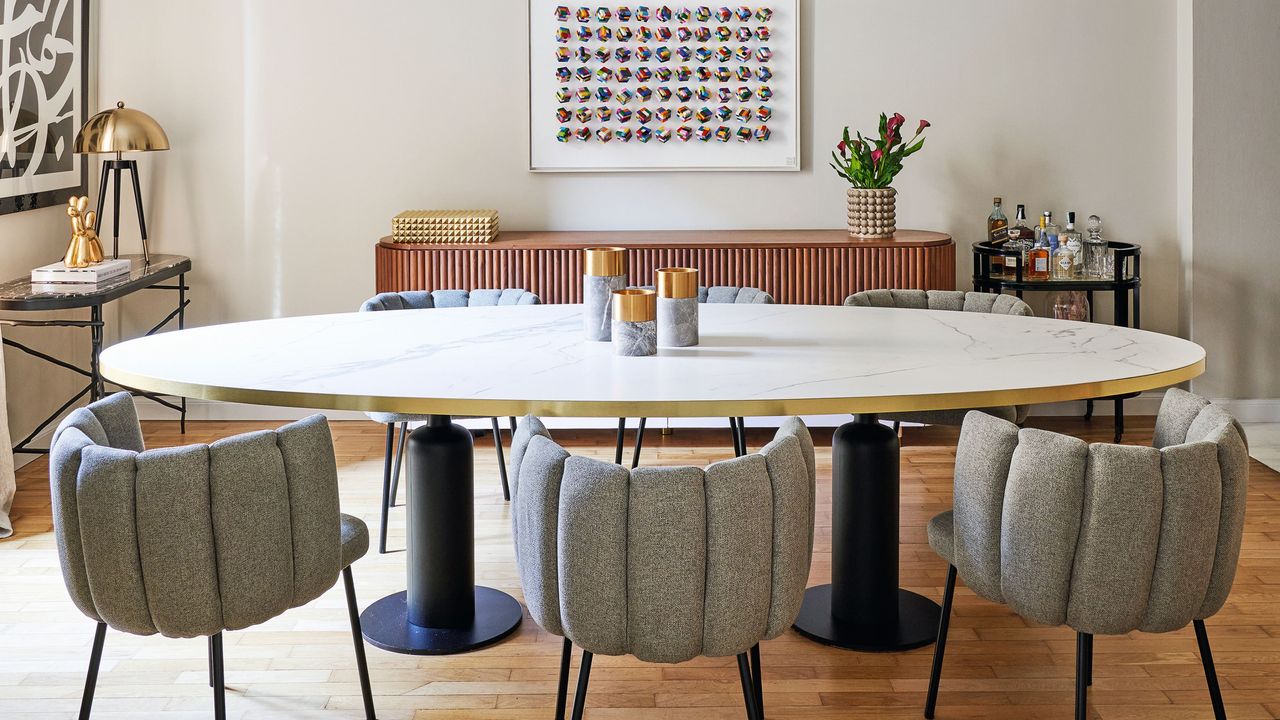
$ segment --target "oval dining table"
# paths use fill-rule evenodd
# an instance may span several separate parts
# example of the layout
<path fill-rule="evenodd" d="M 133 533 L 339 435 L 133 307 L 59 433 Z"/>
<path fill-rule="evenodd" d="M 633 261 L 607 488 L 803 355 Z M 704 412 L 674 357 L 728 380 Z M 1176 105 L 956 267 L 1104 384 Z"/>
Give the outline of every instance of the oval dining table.
<path fill-rule="evenodd" d="M 378 600 L 361 614 L 367 640 L 378 647 L 418 655 L 467 651 L 499 640 L 519 626 L 522 611 L 514 597 L 474 583 L 472 438 L 453 416 L 712 417 L 853 414 L 832 436 L 832 583 L 809 588 L 795 629 L 818 642 L 864 651 L 903 651 L 935 640 L 940 608 L 934 601 L 899 587 L 899 448 L 897 434 L 876 419 L 878 413 L 1044 403 L 1104 397 L 1160 388 L 1188 380 L 1204 371 L 1204 349 L 1178 337 L 1106 325 L 979 313 L 830 306 L 711 304 L 700 307 L 701 342 L 692 348 L 663 348 L 653 357 L 616 357 L 610 344 L 584 341 L 581 305 L 557 305 L 435 309 L 291 317 L 187 329 L 123 342 L 101 353 L 103 374 L 123 386 L 183 397 L 291 407 L 425 414 L 433 417 L 409 435 L 406 591 Z"/>

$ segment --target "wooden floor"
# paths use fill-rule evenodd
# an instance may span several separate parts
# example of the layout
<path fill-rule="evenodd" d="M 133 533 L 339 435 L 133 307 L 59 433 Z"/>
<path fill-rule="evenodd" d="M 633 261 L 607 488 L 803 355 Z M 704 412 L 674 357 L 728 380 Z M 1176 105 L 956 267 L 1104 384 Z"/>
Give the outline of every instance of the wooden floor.
<path fill-rule="evenodd" d="M 63 586 L 51 530 L 44 460 L 21 469 L 14 538 L 0 542 L 0 718 L 71 718 L 78 707 L 94 624 L 72 607 Z M 1075 635 L 1068 629 L 1036 626 L 959 588 L 937 718 L 1071 718 Z M 362 718 L 341 583 L 323 598 L 265 625 L 225 636 L 229 718 Z M 368 649 L 379 718 L 547 718 L 552 714 L 560 640 L 542 631 L 527 618 L 511 639 L 466 655 L 418 658 Z M 1223 612 L 1207 622 L 1230 716 L 1233 720 L 1280 717 L 1280 475 L 1254 462 L 1243 552 L 1233 594 Z M 825 648 L 789 633 L 762 646 L 766 705 L 770 718 L 920 718 L 932 649 L 896 654 L 861 654 Z M 1212 718 L 1193 634 L 1189 632 L 1097 638 L 1090 718 Z M 212 718 L 204 641 L 135 637 L 108 632 L 94 718 Z M 708 720 L 744 717 L 733 659 L 702 659 L 675 666 L 649 665 L 630 658 L 598 657 L 594 665 L 587 714 L 592 719 L 689 718 Z M 939 599 L 947 568 L 927 547 L 924 528 L 929 516 L 950 507 L 954 430 L 916 429 L 905 432 L 902 473 L 902 584 Z M 491 444 L 477 440 L 477 580 L 520 596 L 505 505 L 502 501 Z M 376 532 L 383 432 L 371 422 L 335 422 L 344 510 L 363 517 Z M 666 438 L 650 432 L 645 460 L 654 464 L 700 464 L 728 456 L 728 431 L 680 431 Z M 374 552 L 353 567 L 361 606 L 404 587 L 404 553 L 379 556 Z M 830 563 L 830 452 L 820 447 L 817 545 L 811 582 L 826 582 Z M 263 424 L 196 422 L 184 438 L 172 423 L 154 421 L 145 427 L 150 446 L 211 440 Z M 611 437 L 604 432 L 559 433 L 576 453 L 612 458 Z M 1110 422 L 1104 418 L 1091 425 L 1079 420 L 1032 422 L 1095 440 L 1109 440 Z M 393 510 L 390 546 L 403 548 L 404 510 Z M 1146 442 L 1151 434 L 1151 419 L 1134 418 L 1129 442 Z M 767 438 L 761 432 L 750 439 L 755 448 Z"/>

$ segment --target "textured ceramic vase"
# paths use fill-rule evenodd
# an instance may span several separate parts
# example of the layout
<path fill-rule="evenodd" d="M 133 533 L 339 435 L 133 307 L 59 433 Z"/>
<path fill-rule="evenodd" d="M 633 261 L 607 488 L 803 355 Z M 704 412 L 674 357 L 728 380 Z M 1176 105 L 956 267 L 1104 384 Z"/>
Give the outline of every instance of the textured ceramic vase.
<path fill-rule="evenodd" d="M 608 342 L 611 338 L 611 322 L 612 292 L 626 288 L 626 261 L 625 248 L 588 248 L 584 250 L 583 302 L 584 334 L 588 341 Z"/>
<path fill-rule="evenodd" d="M 698 270 L 693 268 L 659 268 L 657 272 L 657 334 L 658 344 L 663 347 L 687 347 L 697 345 L 699 341 L 698 322 L 699 318 L 698 289 Z"/>
<path fill-rule="evenodd" d="M 612 323 L 612 342 L 615 355 L 636 357 L 657 355 L 656 293 L 652 290 L 631 288 L 613 292 Z"/>
<path fill-rule="evenodd" d="M 851 236 L 866 238 L 888 238 L 894 235 L 896 228 L 896 191 L 892 188 L 860 189 L 851 187 L 848 191 L 848 229 Z"/>

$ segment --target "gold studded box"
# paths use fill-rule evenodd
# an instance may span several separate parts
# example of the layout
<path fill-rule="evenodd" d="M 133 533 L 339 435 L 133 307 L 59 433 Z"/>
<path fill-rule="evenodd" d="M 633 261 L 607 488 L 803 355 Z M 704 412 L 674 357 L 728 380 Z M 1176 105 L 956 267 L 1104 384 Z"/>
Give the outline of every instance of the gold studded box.
<path fill-rule="evenodd" d="M 392 219 L 392 238 L 394 242 L 430 244 L 481 244 L 491 242 L 498 234 L 498 214 L 496 210 L 479 209 L 475 210 L 414 210 L 402 212 Z"/>

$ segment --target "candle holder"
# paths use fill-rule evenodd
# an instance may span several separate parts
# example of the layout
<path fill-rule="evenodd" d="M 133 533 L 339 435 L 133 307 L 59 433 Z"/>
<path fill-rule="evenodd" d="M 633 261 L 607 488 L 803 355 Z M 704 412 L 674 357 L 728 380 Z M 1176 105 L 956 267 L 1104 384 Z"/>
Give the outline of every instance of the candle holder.
<path fill-rule="evenodd" d="M 621 356 L 652 356 L 657 354 L 656 291 L 645 289 L 631 288 L 614 291 L 612 295 L 612 341 L 615 354 Z"/>
<path fill-rule="evenodd" d="M 694 268 L 669 267 L 657 269 L 657 286 L 656 315 L 658 344 L 664 347 L 686 347 L 698 345 L 699 339 L 698 270 Z"/>
<path fill-rule="evenodd" d="M 583 301 L 584 305 L 584 333 L 587 341 L 609 341 L 611 337 L 611 293 L 626 288 L 626 249 L 617 247 L 594 247 L 584 249 Z"/>

